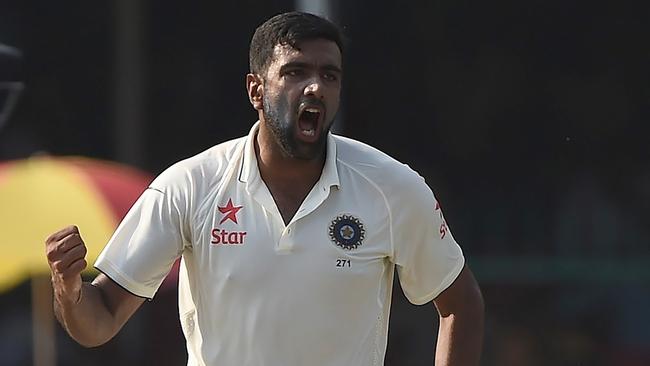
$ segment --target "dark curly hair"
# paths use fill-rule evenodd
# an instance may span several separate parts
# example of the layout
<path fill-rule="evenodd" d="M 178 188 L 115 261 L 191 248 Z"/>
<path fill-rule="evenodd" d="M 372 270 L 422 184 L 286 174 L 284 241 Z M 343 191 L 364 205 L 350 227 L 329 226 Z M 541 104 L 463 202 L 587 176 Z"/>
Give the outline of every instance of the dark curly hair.
<path fill-rule="evenodd" d="M 249 65 L 251 73 L 264 74 L 272 59 L 275 45 L 289 45 L 295 49 L 299 50 L 298 44 L 302 41 L 317 39 L 325 39 L 335 42 L 342 54 L 344 46 L 344 42 L 342 33 L 339 27 L 333 23 L 323 18 L 312 14 L 300 12 L 290 12 L 277 15 L 269 19 L 257 28 L 251 40 L 249 54 Z"/>

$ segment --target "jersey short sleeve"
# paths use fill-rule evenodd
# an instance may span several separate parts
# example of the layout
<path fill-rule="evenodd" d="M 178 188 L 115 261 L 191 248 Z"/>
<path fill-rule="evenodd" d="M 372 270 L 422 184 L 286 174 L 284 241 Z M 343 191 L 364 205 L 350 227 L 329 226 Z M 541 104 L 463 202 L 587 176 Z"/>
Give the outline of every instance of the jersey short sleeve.
<path fill-rule="evenodd" d="M 177 258 L 181 256 L 186 242 L 187 230 L 184 221 L 186 206 L 184 191 L 175 178 L 182 175 L 172 167 L 160 175 L 142 194 L 124 218 L 108 243 L 96 260 L 95 267 L 128 291 L 138 296 L 149 298 L 153 297 Z"/>
<path fill-rule="evenodd" d="M 421 177 L 417 176 L 413 179 L 407 179 L 399 194 L 394 195 L 393 204 L 391 208 L 393 239 L 393 261 L 396 265 L 401 287 L 408 300 L 415 304 L 423 304 L 432 300 L 453 283 L 461 271 L 464 265 L 464 257 L 461 249 L 454 239 L 445 221 L 439 204 L 430 189 Z"/>

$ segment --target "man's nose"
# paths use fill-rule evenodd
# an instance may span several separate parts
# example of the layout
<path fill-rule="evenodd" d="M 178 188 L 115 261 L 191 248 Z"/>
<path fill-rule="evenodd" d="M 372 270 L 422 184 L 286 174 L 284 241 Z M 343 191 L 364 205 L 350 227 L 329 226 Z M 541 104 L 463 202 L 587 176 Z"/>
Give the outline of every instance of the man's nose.
<path fill-rule="evenodd" d="M 323 88 L 319 79 L 317 78 L 313 78 L 311 79 L 310 79 L 304 90 L 304 95 L 306 96 L 315 97 L 319 99 L 323 99 L 323 94 L 322 92 Z"/>

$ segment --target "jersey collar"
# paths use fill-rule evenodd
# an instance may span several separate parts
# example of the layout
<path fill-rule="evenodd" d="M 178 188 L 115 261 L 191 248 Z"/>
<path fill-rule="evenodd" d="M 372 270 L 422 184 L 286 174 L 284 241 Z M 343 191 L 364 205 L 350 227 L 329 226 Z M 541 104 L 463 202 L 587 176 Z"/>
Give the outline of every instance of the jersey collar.
<path fill-rule="evenodd" d="M 254 141 L 261 121 L 257 121 L 251 129 L 246 139 L 243 149 L 242 160 L 239 177 L 239 181 L 246 184 L 249 191 L 257 186 L 261 181 L 255 152 L 254 145 Z M 336 140 L 330 131 L 327 136 L 327 142 L 326 159 L 320 179 L 316 184 L 328 191 L 332 187 L 340 187 L 340 182 L 337 167 L 337 155 Z"/>

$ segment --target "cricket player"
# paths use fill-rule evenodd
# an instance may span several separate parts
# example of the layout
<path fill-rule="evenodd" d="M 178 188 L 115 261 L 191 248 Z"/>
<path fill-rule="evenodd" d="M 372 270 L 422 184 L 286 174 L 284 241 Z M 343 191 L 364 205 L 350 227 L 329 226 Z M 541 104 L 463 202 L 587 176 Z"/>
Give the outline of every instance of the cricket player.
<path fill-rule="evenodd" d="M 146 299 L 152 299 L 177 257 L 182 259 L 179 277 L 179 315 L 187 346 L 188 365 L 327 366 L 383 366 L 386 349 L 393 278 L 397 271 L 402 289 L 413 304 L 434 304 L 441 318 L 435 358 L 437 365 L 478 365 L 483 337 L 483 301 L 477 284 L 430 188 L 415 171 L 371 146 L 329 132 L 338 109 L 343 76 L 342 57 L 344 49 L 340 31 L 333 23 L 314 15 L 292 12 L 274 16 L 256 29 L 250 45 L 250 73 L 245 76 L 248 97 L 259 118 L 247 136 L 225 142 L 173 165 L 157 177 L 132 207 L 94 265 L 101 273 L 90 283 L 83 283 L 79 273 L 86 267 L 86 249 L 79 230 L 72 225 L 50 236 L 46 242 L 47 257 L 51 267 L 56 315 L 71 337 L 84 346 L 95 347 L 111 339 Z"/>

